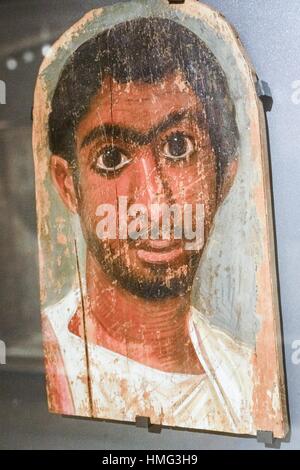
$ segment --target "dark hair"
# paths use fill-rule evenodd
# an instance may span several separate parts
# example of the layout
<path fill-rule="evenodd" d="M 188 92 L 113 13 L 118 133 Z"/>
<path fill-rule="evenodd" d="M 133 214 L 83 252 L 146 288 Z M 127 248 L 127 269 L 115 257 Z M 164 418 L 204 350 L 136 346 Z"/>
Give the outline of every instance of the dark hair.
<path fill-rule="evenodd" d="M 156 83 L 167 75 L 178 70 L 182 71 L 184 77 L 201 100 L 204 108 L 209 131 L 218 164 L 218 181 L 222 179 L 224 169 L 230 160 L 236 156 L 238 137 L 238 133 L 235 117 L 235 108 L 230 96 L 225 74 L 213 54 L 199 37 L 188 29 L 173 21 L 161 18 L 140 18 L 119 24 L 105 31 L 82 44 L 69 58 L 62 71 L 52 99 L 52 110 L 49 116 L 49 144 L 51 152 L 60 155 L 71 163 L 75 161 L 74 142 L 75 131 L 80 121 L 88 110 L 90 102 L 101 86 L 104 77 L 110 76 L 119 83 L 126 83 L 130 81 L 140 81 L 148 83 Z"/>

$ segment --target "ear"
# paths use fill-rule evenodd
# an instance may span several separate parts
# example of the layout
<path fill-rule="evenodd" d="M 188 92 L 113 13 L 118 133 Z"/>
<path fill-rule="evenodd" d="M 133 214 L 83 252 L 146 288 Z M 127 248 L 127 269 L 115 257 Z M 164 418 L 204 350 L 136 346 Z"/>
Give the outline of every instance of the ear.
<path fill-rule="evenodd" d="M 224 174 L 222 184 L 219 192 L 218 199 L 218 203 L 221 203 L 224 199 L 228 193 L 232 186 L 236 175 L 237 174 L 238 164 L 238 159 L 233 159 L 227 166 L 224 172 Z"/>
<path fill-rule="evenodd" d="M 61 198 L 68 209 L 73 213 L 77 213 L 78 207 L 78 203 L 73 178 L 72 172 L 70 168 L 69 163 L 63 158 L 57 155 L 51 155 L 50 165 L 51 173 L 52 180 Z"/>

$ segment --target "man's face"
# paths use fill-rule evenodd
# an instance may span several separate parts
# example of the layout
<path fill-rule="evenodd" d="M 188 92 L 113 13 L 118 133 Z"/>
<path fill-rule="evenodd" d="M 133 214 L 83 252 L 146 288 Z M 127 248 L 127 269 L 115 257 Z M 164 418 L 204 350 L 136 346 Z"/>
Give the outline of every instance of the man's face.
<path fill-rule="evenodd" d="M 205 240 L 211 226 L 216 207 L 216 161 L 205 119 L 202 104 L 180 73 L 176 73 L 155 84 L 136 82 L 121 84 L 114 82 L 109 76 L 104 80 L 100 91 L 92 100 L 89 110 L 81 121 L 76 132 L 78 210 L 85 239 L 90 253 L 105 272 L 121 285 L 135 294 L 153 299 L 184 294 L 190 289 L 201 254 L 201 249 L 190 251 L 185 249 L 185 239 L 177 240 L 171 235 L 171 240 L 131 239 L 117 239 L 99 240 L 95 229 L 100 218 L 95 214 L 99 205 L 110 204 L 118 208 L 118 198 L 126 195 L 129 204 L 142 204 L 150 209 L 151 204 L 159 203 L 174 204 L 192 204 L 194 221 L 196 204 L 203 203 L 205 212 Z"/>

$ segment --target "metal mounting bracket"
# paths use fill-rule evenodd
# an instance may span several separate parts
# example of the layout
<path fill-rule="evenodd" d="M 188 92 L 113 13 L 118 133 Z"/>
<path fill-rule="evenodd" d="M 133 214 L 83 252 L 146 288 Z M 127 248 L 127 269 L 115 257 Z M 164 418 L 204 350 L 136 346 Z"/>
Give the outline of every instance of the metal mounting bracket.
<path fill-rule="evenodd" d="M 268 83 L 267 82 L 262 80 L 258 80 L 255 85 L 257 94 L 261 101 L 262 101 L 264 108 L 266 112 L 271 111 L 273 104 L 273 99 L 271 90 Z"/>
<path fill-rule="evenodd" d="M 272 445 L 274 440 L 273 436 L 273 432 L 269 431 L 257 431 L 257 440 L 259 443 L 263 443 L 266 445 Z"/>
<path fill-rule="evenodd" d="M 162 429 L 160 425 L 155 424 L 151 424 L 150 417 L 136 416 L 136 422 L 135 420 L 136 427 L 140 428 L 144 428 L 148 429 L 148 432 L 153 433 L 160 434 Z"/>
<path fill-rule="evenodd" d="M 274 438 L 273 432 L 269 431 L 257 431 L 257 442 L 265 444 L 266 449 L 267 448 L 276 449 L 280 449 L 282 441 L 283 442 L 289 442 L 289 441 L 285 439 L 283 440 L 278 438 Z"/>

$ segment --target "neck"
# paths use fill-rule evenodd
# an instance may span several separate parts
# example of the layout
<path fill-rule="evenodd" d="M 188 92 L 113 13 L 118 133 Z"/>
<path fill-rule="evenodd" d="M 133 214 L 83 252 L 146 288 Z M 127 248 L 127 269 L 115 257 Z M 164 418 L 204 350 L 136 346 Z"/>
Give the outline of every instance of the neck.
<path fill-rule="evenodd" d="M 138 297 L 125 290 L 107 276 L 89 253 L 87 260 L 87 286 L 88 308 L 86 314 L 86 324 L 88 341 L 97 344 L 149 366 L 168 372 L 191 373 L 198 374 L 203 372 L 196 355 L 190 338 L 188 325 L 190 308 L 190 294 L 178 297 L 159 300 L 151 300 Z"/>

